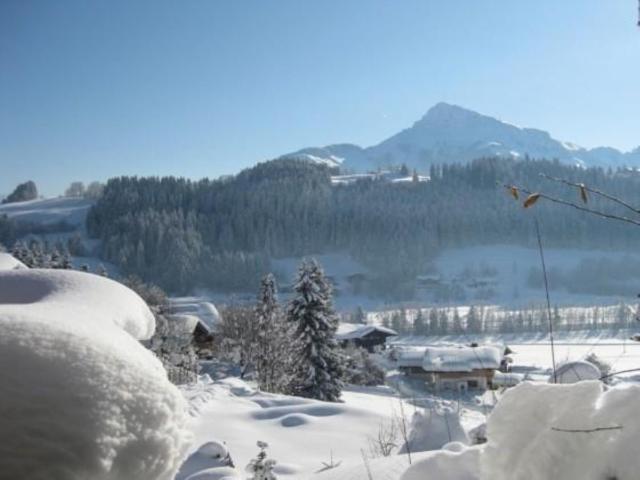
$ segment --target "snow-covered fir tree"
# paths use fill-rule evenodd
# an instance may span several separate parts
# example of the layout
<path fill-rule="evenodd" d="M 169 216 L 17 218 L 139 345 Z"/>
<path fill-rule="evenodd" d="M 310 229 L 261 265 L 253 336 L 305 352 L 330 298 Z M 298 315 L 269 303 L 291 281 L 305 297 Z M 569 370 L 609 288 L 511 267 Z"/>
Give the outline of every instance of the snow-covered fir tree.
<path fill-rule="evenodd" d="M 290 387 L 291 393 L 295 395 L 327 401 L 338 401 L 341 393 L 343 370 L 343 359 L 335 337 L 338 321 L 332 305 L 332 295 L 331 286 L 317 260 L 305 260 L 299 268 L 295 285 L 295 295 L 288 307 L 288 318 L 295 326 L 295 335 L 299 345 L 293 361 L 295 366 Z"/>
<path fill-rule="evenodd" d="M 257 446 L 261 449 L 257 456 L 257 457 L 251 460 L 246 469 L 249 474 L 248 480 L 277 480 L 277 477 L 273 471 L 276 464 L 276 461 L 272 459 L 267 459 L 267 455 L 266 450 L 268 446 L 267 442 L 258 441 Z"/>
<path fill-rule="evenodd" d="M 276 278 L 271 274 L 267 274 L 262 280 L 255 313 L 255 320 L 257 324 L 257 331 L 255 351 L 255 363 L 259 388 L 264 391 L 273 392 L 281 392 L 286 386 L 288 377 L 289 351 L 286 344 L 290 342 L 290 326 L 286 320 L 281 309 L 278 304 Z"/>

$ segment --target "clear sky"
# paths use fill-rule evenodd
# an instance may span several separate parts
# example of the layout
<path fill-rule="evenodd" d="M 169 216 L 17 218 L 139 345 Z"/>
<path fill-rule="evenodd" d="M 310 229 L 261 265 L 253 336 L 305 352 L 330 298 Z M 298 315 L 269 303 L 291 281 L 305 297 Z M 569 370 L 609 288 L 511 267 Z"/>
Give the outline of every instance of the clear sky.
<path fill-rule="evenodd" d="M 252 164 L 302 147 L 344 142 L 370 146 L 417 121 L 437 101 L 455 103 L 516 124 L 547 129 L 554 137 L 587 146 L 606 145 L 626 150 L 640 145 L 640 29 L 636 28 L 637 0 L 252 0 L 91 0 L 1 0 L 0 5 L 0 193 L 7 193 L 20 181 L 34 179 L 44 194 L 58 194 L 71 180 L 102 180 L 120 174 L 157 175 L 171 174 L 195 178 L 232 173 Z"/>

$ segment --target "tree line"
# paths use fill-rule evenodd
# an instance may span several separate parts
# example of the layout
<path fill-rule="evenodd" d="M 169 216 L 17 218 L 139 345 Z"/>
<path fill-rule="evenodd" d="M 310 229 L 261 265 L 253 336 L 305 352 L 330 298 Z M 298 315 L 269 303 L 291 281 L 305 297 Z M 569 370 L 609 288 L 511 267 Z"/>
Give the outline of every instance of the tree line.
<path fill-rule="evenodd" d="M 502 184 L 525 184 L 532 190 L 541 189 L 565 196 L 567 191 L 540 178 L 540 172 L 599 187 L 640 205 L 640 174 L 631 170 L 584 169 L 546 160 L 485 158 L 466 164 L 434 165 L 430 171 L 431 181 L 398 183 L 368 178 L 348 184 L 332 185 L 330 170 L 324 166 L 296 160 L 277 160 L 260 164 L 229 178 L 195 181 L 170 177 L 123 177 L 110 179 L 88 217 L 87 224 L 91 236 L 102 240 L 104 258 L 116 264 L 126 273 L 134 273 L 159 284 L 170 291 L 186 291 L 196 286 L 236 289 L 256 283 L 270 268 L 271 258 L 335 252 L 347 252 L 370 268 L 376 276 L 378 290 L 403 289 L 433 257 L 446 248 L 502 243 L 532 245 L 532 213 L 522 209 L 520 204 L 509 200 Z M 546 202 L 535 207 L 541 221 L 545 243 L 549 247 L 635 248 L 640 237 L 640 230 L 579 214 Z M 593 206 L 599 206 L 600 199 L 593 198 Z"/>

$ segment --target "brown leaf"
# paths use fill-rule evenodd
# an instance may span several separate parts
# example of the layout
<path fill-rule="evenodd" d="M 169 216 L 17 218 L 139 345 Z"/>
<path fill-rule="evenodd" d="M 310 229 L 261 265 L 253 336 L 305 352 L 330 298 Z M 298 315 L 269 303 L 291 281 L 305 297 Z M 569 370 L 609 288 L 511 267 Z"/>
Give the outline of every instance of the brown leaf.
<path fill-rule="evenodd" d="M 514 199 L 517 200 L 519 199 L 519 192 L 517 188 L 518 187 L 512 186 L 510 188 L 510 192 Z"/>
<path fill-rule="evenodd" d="M 586 188 L 584 184 L 580 184 L 579 187 L 580 191 L 580 195 L 582 200 L 585 204 L 588 202 L 587 192 Z"/>
<path fill-rule="evenodd" d="M 540 193 L 533 193 L 527 197 L 523 205 L 525 207 L 523 208 L 528 208 L 534 205 L 540 197 Z"/>

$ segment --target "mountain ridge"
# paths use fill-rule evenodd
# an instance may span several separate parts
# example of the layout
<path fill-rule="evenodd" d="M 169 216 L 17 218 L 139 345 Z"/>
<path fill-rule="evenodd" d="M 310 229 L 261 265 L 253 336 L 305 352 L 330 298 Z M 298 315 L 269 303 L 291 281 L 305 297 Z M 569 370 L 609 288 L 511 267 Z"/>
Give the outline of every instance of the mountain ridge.
<path fill-rule="evenodd" d="M 369 171 L 393 165 L 405 164 L 409 167 L 423 170 L 436 163 L 465 163 L 484 156 L 503 156 L 517 158 L 527 157 L 557 159 L 565 163 L 583 166 L 640 166 L 640 147 L 628 152 L 605 146 L 588 149 L 573 143 L 556 139 L 547 131 L 535 128 L 517 126 L 457 105 L 439 101 L 411 126 L 374 145 L 365 148 L 349 143 L 335 144 L 322 147 L 309 147 L 283 155 L 279 158 L 296 158 L 321 163 L 347 171 Z"/>

